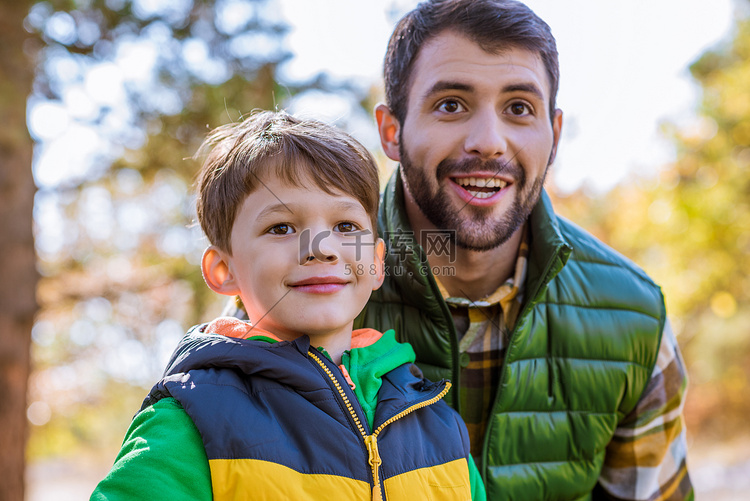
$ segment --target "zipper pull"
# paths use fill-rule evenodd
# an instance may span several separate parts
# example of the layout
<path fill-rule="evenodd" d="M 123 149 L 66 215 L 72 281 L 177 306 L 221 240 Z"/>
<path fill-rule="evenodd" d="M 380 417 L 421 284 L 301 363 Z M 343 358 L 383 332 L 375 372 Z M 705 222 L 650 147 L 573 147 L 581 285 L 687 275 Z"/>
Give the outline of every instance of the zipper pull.
<path fill-rule="evenodd" d="M 382 462 L 381 457 L 380 459 L 377 443 L 377 439 L 375 435 L 370 435 L 365 438 L 365 443 L 367 447 L 369 457 L 368 459 L 372 469 L 373 482 L 372 501 L 382 501 L 382 497 L 379 478 L 379 468 Z"/>

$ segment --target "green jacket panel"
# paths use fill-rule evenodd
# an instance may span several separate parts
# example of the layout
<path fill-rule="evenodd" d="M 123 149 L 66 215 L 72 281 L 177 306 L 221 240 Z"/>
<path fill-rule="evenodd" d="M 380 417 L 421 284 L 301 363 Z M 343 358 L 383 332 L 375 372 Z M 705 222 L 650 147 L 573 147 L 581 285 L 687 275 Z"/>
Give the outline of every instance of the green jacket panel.
<path fill-rule="evenodd" d="M 479 466 L 486 483 L 488 499 L 588 499 L 601 471 L 605 450 L 620 420 L 634 408 L 652 373 L 665 321 L 664 303 L 660 290 L 638 267 L 579 228 L 555 215 L 548 197 L 543 193 L 529 220 L 532 241 L 522 310 L 509 340 Z M 427 266 L 425 254 L 412 235 L 405 213 L 401 183 L 397 170 L 384 192 L 379 221 L 381 235 L 390 240 L 386 282 L 374 295 L 354 325 L 384 329 L 395 328 L 400 340 L 407 341 L 415 348 L 417 363 L 429 379 L 449 378 L 460 387 L 458 342 L 450 313 Z"/>

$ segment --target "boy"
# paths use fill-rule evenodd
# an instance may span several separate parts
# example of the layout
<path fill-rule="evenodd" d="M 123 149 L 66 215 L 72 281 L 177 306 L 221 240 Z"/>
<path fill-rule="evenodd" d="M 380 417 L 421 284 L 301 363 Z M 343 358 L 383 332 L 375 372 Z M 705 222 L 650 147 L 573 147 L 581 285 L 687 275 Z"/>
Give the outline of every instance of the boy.
<path fill-rule="evenodd" d="M 129 429 L 114 467 L 92 495 L 92 499 L 160 498 L 165 499 L 404 499 L 408 496 L 433 499 L 484 499 L 484 490 L 470 455 L 464 422 L 442 400 L 451 383 L 426 381 L 413 364 L 415 355 L 410 345 L 398 343 L 392 330 L 382 334 L 369 328 L 352 332 L 353 321 L 384 277 L 384 242 L 375 236 L 379 185 L 377 168 L 366 149 L 341 131 L 317 122 L 300 120 L 283 113 L 262 112 L 239 123 L 215 129 L 201 149 L 210 150 L 199 176 L 198 219 L 210 242 L 201 262 L 206 284 L 217 293 L 240 297 L 252 323 L 224 317 L 191 329 L 176 350 L 162 380 L 153 387 Z"/>

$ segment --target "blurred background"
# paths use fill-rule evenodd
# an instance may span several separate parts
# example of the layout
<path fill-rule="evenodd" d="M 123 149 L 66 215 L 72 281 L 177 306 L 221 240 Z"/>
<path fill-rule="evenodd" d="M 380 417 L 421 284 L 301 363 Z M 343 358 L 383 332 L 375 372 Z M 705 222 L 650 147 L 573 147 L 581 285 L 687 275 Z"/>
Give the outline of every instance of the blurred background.
<path fill-rule="evenodd" d="M 186 328 L 219 314 L 223 301 L 203 284 L 198 263 L 206 242 L 195 222 L 192 183 L 198 165 L 191 157 L 209 129 L 238 119 L 255 109 L 282 109 L 331 122 L 351 132 L 375 153 L 386 179 L 393 165 L 381 152 L 371 111 L 382 98 L 381 63 L 390 31 L 397 20 L 417 2 L 412 0 L 1 0 L 0 5 L 0 252 L 0 327 L 0 469 L 5 472 L 0 498 L 29 500 L 86 499 L 113 462 L 129 422 Z M 547 186 L 559 211 L 635 261 L 660 283 L 692 379 L 684 412 L 688 428 L 690 470 L 698 496 L 718 501 L 746 499 L 750 483 L 750 80 L 750 2 L 746 0 L 635 0 L 628 2 L 530 0 L 526 3 L 550 24 L 558 42 L 562 74 L 558 105 L 566 112 L 562 143 Z"/>

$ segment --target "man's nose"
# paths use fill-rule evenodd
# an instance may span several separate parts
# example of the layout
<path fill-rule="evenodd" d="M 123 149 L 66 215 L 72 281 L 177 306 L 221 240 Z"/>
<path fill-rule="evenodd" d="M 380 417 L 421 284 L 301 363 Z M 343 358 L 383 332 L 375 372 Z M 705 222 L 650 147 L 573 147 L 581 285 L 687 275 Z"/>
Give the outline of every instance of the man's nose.
<path fill-rule="evenodd" d="M 488 160 L 498 158 L 505 154 L 508 148 L 507 127 L 502 120 L 495 109 L 488 106 L 487 108 L 477 111 L 471 118 L 467 124 L 468 128 L 465 140 L 465 152 L 473 156 L 478 156 L 483 159 Z"/>

